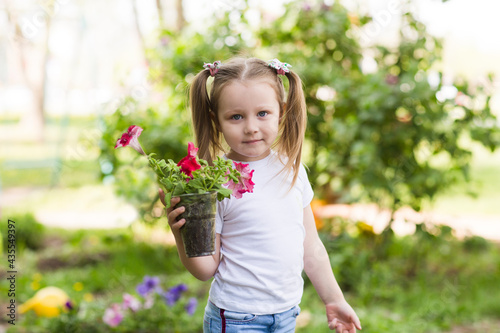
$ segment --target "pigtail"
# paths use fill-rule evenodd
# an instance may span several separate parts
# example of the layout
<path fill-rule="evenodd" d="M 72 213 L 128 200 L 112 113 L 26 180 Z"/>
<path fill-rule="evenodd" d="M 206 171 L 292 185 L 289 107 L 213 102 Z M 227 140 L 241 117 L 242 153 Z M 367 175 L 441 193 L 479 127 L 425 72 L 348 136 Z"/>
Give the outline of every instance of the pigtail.
<path fill-rule="evenodd" d="M 206 160 L 210 163 L 215 158 L 217 149 L 220 148 L 219 137 L 219 132 L 214 121 L 216 121 L 215 116 L 212 112 L 210 104 L 211 105 L 207 90 L 207 80 L 210 75 L 209 70 L 202 70 L 195 77 L 190 89 L 190 102 L 195 141 L 195 145 L 199 148 L 198 155 L 201 158 Z"/>
<path fill-rule="evenodd" d="M 286 155 L 288 159 L 285 166 L 285 170 L 290 173 L 293 169 L 293 176 L 292 187 L 297 179 L 301 162 L 302 149 L 307 123 L 306 105 L 302 87 L 302 82 L 299 76 L 290 70 L 286 75 L 289 82 L 289 90 L 280 125 L 280 142 L 278 148 L 279 155 Z"/>

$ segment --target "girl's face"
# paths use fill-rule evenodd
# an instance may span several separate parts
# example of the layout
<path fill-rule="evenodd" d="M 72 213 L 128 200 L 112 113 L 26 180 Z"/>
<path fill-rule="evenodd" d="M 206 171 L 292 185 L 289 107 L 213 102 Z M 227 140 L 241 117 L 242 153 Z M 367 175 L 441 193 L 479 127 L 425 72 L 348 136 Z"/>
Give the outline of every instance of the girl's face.
<path fill-rule="evenodd" d="M 221 131 L 227 143 L 231 148 L 227 157 L 236 161 L 242 161 L 246 162 L 259 160 L 269 155 L 271 147 L 278 135 L 278 130 L 280 118 L 280 108 L 276 94 L 274 90 L 270 85 L 264 81 L 258 81 L 252 80 L 244 83 L 239 81 L 234 81 L 222 89 L 220 97 L 218 112 L 218 119 Z"/>

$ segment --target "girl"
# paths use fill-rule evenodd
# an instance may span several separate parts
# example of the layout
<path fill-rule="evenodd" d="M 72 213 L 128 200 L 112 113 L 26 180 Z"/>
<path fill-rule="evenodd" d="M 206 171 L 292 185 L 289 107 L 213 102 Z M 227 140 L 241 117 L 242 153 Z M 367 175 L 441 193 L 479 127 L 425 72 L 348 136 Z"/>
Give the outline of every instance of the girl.
<path fill-rule="evenodd" d="M 248 164 L 253 173 L 254 190 L 237 200 L 225 200 L 218 203 L 216 221 L 216 253 L 212 256 L 186 258 L 179 230 L 186 220 L 175 221 L 185 208 L 167 209 L 168 220 L 175 238 L 180 258 L 185 267 L 197 278 L 204 281 L 214 277 L 204 315 L 204 332 L 294 332 L 303 288 L 302 269 L 307 274 L 325 305 L 329 328 L 339 333 L 352 333 L 361 328 L 359 319 L 344 298 L 332 272 L 328 255 L 318 236 L 310 204 L 314 194 L 301 161 L 302 146 L 306 124 L 306 108 L 300 78 L 290 70 L 291 66 L 276 59 L 268 63 L 256 58 L 247 59 L 237 58 L 225 63 L 204 64 L 205 69 L 198 73 L 191 87 L 190 98 L 195 135 L 200 157 L 211 161 L 228 146 L 225 158 Z M 286 99 L 281 75 L 288 77 L 289 91 Z M 213 79 L 209 96 L 207 92 L 207 81 L 212 75 Z M 171 198 L 171 208 L 179 202 L 179 198 Z"/>

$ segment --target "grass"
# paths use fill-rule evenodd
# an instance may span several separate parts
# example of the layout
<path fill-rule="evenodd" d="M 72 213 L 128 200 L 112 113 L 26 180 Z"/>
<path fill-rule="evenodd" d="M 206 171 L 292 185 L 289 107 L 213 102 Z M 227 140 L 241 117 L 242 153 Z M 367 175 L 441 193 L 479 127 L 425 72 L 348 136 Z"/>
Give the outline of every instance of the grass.
<path fill-rule="evenodd" d="M 98 147 L 100 136 L 97 124 L 98 120 L 93 117 L 72 117 L 65 126 L 64 120 L 59 118 L 49 118 L 46 125 L 44 142 L 38 142 L 28 139 L 24 140 L 24 135 L 12 120 L 6 121 L 0 120 L 0 131 L 5 134 L 2 144 L 2 149 L 0 153 L 0 165 L 3 164 L 0 174 L 2 187 L 7 188 L 23 186 L 45 186 L 56 185 L 64 187 L 75 187 L 87 184 L 100 182 L 98 157 L 99 153 Z"/>
<path fill-rule="evenodd" d="M 407 333 L 446 332 L 456 325 L 500 318 L 500 311 L 498 281 L 500 277 L 500 249 L 498 245 L 477 237 L 460 240 L 455 239 L 448 227 L 418 228 L 416 234 L 400 237 L 389 234 L 377 235 L 358 229 L 337 219 L 330 221 L 335 228 L 322 230 L 321 235 L 331 257 L 332 267 L 348 301 L 357 311 L 365 332 L 403 332 Z M 198 298 L 199 306 L 193 317 L 183 318 L 196 327 L 181 332 L 200 332 L 204 306 L 210 284 L 196 280 L 182 267 L 174 247 L 170 245 L 155 244 L 129 229 L 67 231 L 62 229 L 46 228 L 35 235 L 43 241 L 39 248 L 21 247 L 16 258 L 19 269 L 16 298 L 19 303 L 24 302 L 42 287 L 53 285 L 65 290 L 80 309 L 79 315 L 71 317 L 72 323 L 78 326 L 90 321 L 94 325 L 89 331 L 111 331 L 101 322 L 104 309 L 114 302 L 120 302 L 123 292 L 135 294 L 135 287 L 146 275 L 159 276 L 169 287 L 182 282 L 188 284 L 191 295 Z M 298 332 L 330 333 L 326 325 L 324 308 L 311 283 L 306 279 L 300 322 L 303 326 Z M 7 332 L 49 332 L 42 329 L 56 327 L 67 320 L 65 316 L 54 319 L 37 318 L 32 312 L 18 317 L 16 328 Z M 1 276 L 0 289 L 7 290 L 7 280 Z M 158 320 L 148 315 L 142 319 L 147 322 Z M 18 221 L 26 220 L 27 216 L 11 216 Z M 123 327 L 121 332 L 130 332 Z M 26 234 L 17 241 L 22 242 Z"/>
<path fill-rule="evenodd" d="M 468 184 L 459 184 L 447 190 L 441 195 L 437 197 L 435 202 L 427 208 L 440 212 L 454 214 L 470 214 L 493 215 L 500 216 L 500 205 L 497 204 L 500 200 L 500 162 L 500 150 L 492 153 L 477 144 L 473 146 L 473 160 L 471 166 L 471 182 Z"/>
<path fill-rule="evenodd" d="M 185 270 L 178 259 L 176 250 L 173 246 L 155 245 L 135 239 L 131 229 L 93 230 L 68 231 L 61 229 L 48 228 L 42 233 L 38 231 L 37 236 L 43 238 L 42 246 L 36 249 L 20 246 L 17 254 L 16 263 L 19 272 L 16 282 L 16 298 L 18 305 L 33 296 L 36 291 L 47 286 L 56 286 L 66 291 L 74 303 L 83 308 L 89 307 L 93 309 L 92 317 L 96 321 L 101 321 L 102 328 L 106 329 L 101 320 L 105 308 L 116 302 L 121 302 L 122 294 L 127 293 L 135 294 L 135 288 L 142 280 L 145 275 L 160 276 L 165 286 L 172 286 L 181 282 L 189 284 L 192 295 L 207 294 L 207 285 L 198 281 Z M 42 330 L 55 324 L 50 319 L 38 318 L 31 312 L 19 316 L 16 328 L 12 328 L 7 332 L 49 332 Z M 0 273 L 2 279 L 0 286 L 2 292 L 8 288 L 4 273 Z M 11 216 L 18 222 L 25 220 L 27 216 Z M 199 307 L 196 317 L 202 316 L 203 308 Z M 17 240 L 21 245 L 23 238 Z M 5 305 L 3 297 L 0 304 Z"/>
<path fill-rule="evenodd" d="M 384 235 L 357 234 L 352 231 L 335 236 L 323 233 L 323 240 L 331 256 L 332 265 L 336 276 L 350 303 L 356 309 L 365 332 L 446 332 L 459 324 L 468 324 L 492 318 L 500 319 L 500 290 L 497 285 L 500 275 L 500 261 L 499 246 L 476 237 L 460 241 L 452 237 L 451 230 L 447 227 L 437 227 L 432 229 L 418 228 L 415 234 L 403 237 Z M 323 307 L 309 284 L 305 290 L 302 309 L 310 318 L 309 325 L 298 332 L 327 332 Z"/>

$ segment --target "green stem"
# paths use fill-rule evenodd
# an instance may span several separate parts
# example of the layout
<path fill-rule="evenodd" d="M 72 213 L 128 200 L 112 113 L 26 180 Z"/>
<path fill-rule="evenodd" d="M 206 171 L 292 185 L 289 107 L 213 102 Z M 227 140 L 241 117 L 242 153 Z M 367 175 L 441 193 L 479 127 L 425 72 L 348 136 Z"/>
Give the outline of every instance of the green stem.
<path fill-rule="evenodd" d="M 214 178 L 210 186 L 207 190 L 208 191 L 210 191 L 216 183 L 218 179 L 222 174 L 221 170 L 219 168 L 219 171 Z"/>

